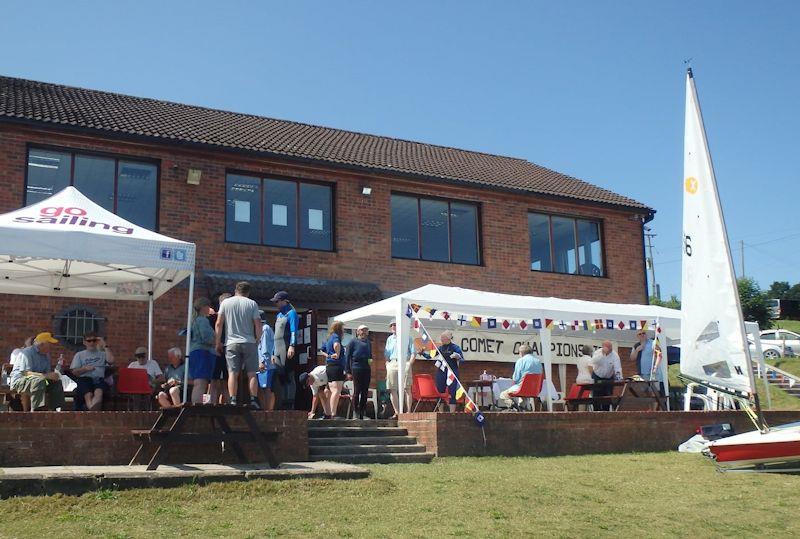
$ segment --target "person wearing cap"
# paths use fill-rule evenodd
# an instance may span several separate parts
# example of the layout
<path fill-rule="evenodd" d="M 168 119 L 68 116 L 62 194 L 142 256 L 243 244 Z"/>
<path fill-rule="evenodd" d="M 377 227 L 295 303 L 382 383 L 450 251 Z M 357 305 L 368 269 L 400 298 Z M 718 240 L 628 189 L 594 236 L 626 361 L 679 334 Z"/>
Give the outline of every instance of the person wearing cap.
<path fill-rule="evenodd" d="M 356 338 L 352 339 L 347 347 L 346 356 L 346 373 L 352 376 L 354 386 L 353 397 L 353 408 L 354 416 L 358 412 L 358 419 L 363 420 L 366 407 L 371 376 L 372 353 L 368 327 L 364 325 L 359 325 L 356 331 Z"/>
<path fill-rule="evenodd" d="M 262 326 L 262 334 L 258 344 L 259 370 L 258 379 L 260 389 L 264 397 L 265 409 L 269 411 L 273 410 L 275 405 L 275 398 L 273 389 L 275 374 L 278 368 L 273 361 L 274 351 L 274 332 L 271 327 L 267 322 L 267 315 L 263 310 L 259 310 Z"/>
<path fill-rule="evenodd" d="M 276 319 L 274 331 L 275 339 L 273 363 L 277 366 L 278 381 L 281 387 L 275 392 L 290 400 L 294 399 L 294 378 L 293 373 L 295 350 L 298 341 L 299 319 L 296 309 L 291 303 L 289 294 L 285 291 L 279 291 L 270 299 L 279 309 Z"/>
<path fill-rule="evenodd" d="M 23 408 L 27 410 L 40 410 L 45 409 L 60 410 L 64 403 L 64 396 L 63 387 L 59 373 L 53 371 L 48 353 L 52 344 L 59 343 L 49 332 L 43 332 L 35 336 L 33 344 L 20 352 L 11 373 L 11 389 L 22 396 Z"/>
<path fill-rule="evenodd" d="M 70 365 L 70 369 L 73 376 L 77 376 L 76 396 L 85 400 L 86 409 L 90 411 L 96 411 L 101 408 L 104 394 L 111 390 L 105 380 L 106 374 L 106 367 L 114 364 L 114 356 L 110 348 L 102 337 L 97 336 L 94 332 L 87 332 L 83 337 L 85 349 L 76 353 Z"/>
<path fill-rule="evenodd" d="M 312 401 L 311 410 L 308 415 L 308 419 L 314 419 L 317 404 L 321 402 L 323 409 L 323 419 L 332 419 L 333 416 L 331 412 L 330 401 L 330 391 L 328 387 L 328 382 L 325 365 L 316 366 L 310 373 L 300 373 L 299 380 L 301 387 L 309 387 L 312 392 Z M 319 398 L 319 392 L 321 388 L 323 392 L 322 398 Z"/>
<path fill-rule="evenodd" d="M 389 325 L 391 333 L 387 338 L 384 352 L 384 356 L 386 361 L 386 386 L 389 391 L 394 413 L 391 419 L 396 419 L 399 408 L 399 382 L 398 378 L 399 370 L 399 351 L 400 347 L 397 345 L 396 328 L 396 322 L 394 319 Z M 407 360 L 404 373 L 404 379 L 406 406 L 407 411 L 411 409 L 412 366 L 415 360 L 415 355 L 410 338 L 408 341 Z"/>
<path fill-rule="evenodd" d="M 435 378 L 437 389 L 440 393 L 450 392 L 449 408 L 450 412 L 455 412 L 457 402 L 456 395 L 458 383 L 447 384 L 448 371 L 452 371 L 455 376 L 458 377 L 460 364 L 464 361 L 464 354 L 462 350 L 459 346 L 452 342 L 453 336 L 453 332 L 448 329 L 441 333 L 441 343 L 438 348 L 442 358 L 446 362 L 448 369 L 443 370 L 437 369 Z M 420 354 L 429 359 L 433 357 L 425 351 Z"/>
<path fill-rule="evenodd" d="M 236 284 L 234 296 L 226 299 L 221 303 L 215 328 L 217 353 L 225 355 L 229 373 L 228 380 L 229 404 L 237 405 L 238 384 L 240 371 L 246 371 L 251 408 L 261 409 L 258 394 L 257 374 L 259 366 L 257 342 L 261 339 L 262 330 L 261 319 L 257 302 L 249 298 L 251 287 L 250 282 L 242 281 Z M 222 330 L 224 324 L 227 339 L 222 343 Z"/>
<path fill-rule="evenodd" d="M 148 351 L 146 347 L 140 346 L 135 349 L 134 357 L 135 359 L 128 364 L 128 368 L 143 369 L 147 371 L 150 383 L 154 388 L 165 381 L 162 371 L 157 361 L 148 358 Z"/>
<path fill-rule="evenodd" d="M 209 391 L 209 384 L 213 376 L 216 362 L 215 347 L 215 334 L 208 318 L 211 311 L 211 301 L 205 297 L 198 297 L 193 304 L 193 314 L 191 324 L 189 351 L 188 375 L 193 381 L 191 400 L 192 404 L 199 404 L 203 402 L 203 395 Z"/>

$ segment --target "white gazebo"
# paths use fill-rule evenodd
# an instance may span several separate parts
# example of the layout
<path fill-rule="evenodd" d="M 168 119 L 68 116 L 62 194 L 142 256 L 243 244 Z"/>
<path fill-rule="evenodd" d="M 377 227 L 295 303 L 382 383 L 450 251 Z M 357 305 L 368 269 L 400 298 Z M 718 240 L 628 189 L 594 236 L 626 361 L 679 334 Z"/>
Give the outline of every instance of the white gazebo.
<path fill-rule="evenodd" d="M 158 234 L 127 221 L 101 207 L 70 186 L 42 201 L 0 216 L 0 293 L 139 301 L 148 303 L 148 359 L 152 358 L 153 324 L 153 302 L 185 278 L 190 277 L 187 316 L 187 328 L 191 317 L 194 283 L 195 245 Z M 189 336 L 187 331 L 185 352 L 188 352 Z"/>
<path fill-rule="evenodd" d="M 406 342 L 411 328 L 411 319 L 407 315 L 412 304 L 433 308 L 440 312 L 458 313 L 485 318 L 523 320 L 548 319 L 569 324 L 576 320 L 646 321 L 651 324 L 655 322 L 661 329 L 657 336 L 665 357 L 661 364 L 663 380 L 668 380 L 666 354 L 668 340 L 672 342 L 680 340 L 681 311 L 649 305 L 605 303 L 571 299 L 511 295 L 430 284 L 342 314 L 335 317 L 351 329 L 363 323 L 371 327 L 387 327 L 392 318 L 397 320 L 397 342 Z M 548 328 L 544 326 L 536 330 L 540 335 L 546 378 L 552 380 L 552 355 L 550 350 L 551 334 L 561 330 L 556 327 Z M 629 340 L 633 342 L 636 328 L 630 328 L 626 323 L 625 329 L 592 329 L 591 332 L 601 338 L 617 337 L 624 332 L 629 332 Z M 399 387 L 403 387 L 405 356 L 400 354 Z M 547 398 L 548 409 L 552 410 L 552 399 Z M 400 408 L 404 406 L 403 399 L 400 399 Z M 534 330 L 528 330 L 525 334 L 533 334 Z M 452 319 L 447 322 L 453 324 L 458 323 Z M 439 326 L 444 322 L 437 319 Z"/>

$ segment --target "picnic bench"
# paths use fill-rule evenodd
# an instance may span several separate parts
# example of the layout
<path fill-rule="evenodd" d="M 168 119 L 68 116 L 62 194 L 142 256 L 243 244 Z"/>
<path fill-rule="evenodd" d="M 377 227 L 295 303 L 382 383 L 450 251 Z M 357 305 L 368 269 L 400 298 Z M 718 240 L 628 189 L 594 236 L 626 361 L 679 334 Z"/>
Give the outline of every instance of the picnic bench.
<path fill-rule="evenodd" d="M 147 470 L 151 471 L 157 469 L 163 458 L 165 449 L 172 445 L 192 445 L 212 443 L 224 443 L 224 447 L 230 447 L 241 463 L 247 462 L 240 443 L 254 443 L 272 468 L 278 465 L 270 444 L 279 436 L 279 431 L 261 431 L 247 406 L 221 405 L 195 405 L 187 404 L 180 407 L 163 409 L 150 430 L 131 430 L 133 437 L 140 441 L 140 445 L 128 465 L 136 464 L 148 449 L 154 450 L 148 462 Z M 187 432 L 185 428 L 191 418 L 209 418 L 211 428 L 210 432 Z M 227 420 L 233 417 L 243 418 L 248 430 L 233 430 Z"/>

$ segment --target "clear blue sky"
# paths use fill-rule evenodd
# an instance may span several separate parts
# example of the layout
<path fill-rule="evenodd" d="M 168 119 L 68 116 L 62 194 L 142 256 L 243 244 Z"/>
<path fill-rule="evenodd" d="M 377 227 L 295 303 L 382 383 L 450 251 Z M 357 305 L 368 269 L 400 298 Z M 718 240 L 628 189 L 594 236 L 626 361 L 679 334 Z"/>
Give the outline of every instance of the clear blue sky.
<path fill-rule="evenodd" d="M 798 147 L 800 68 L 800 2 L 690 1 L 685 2 L 601 1 L 504 2 L 428 1 L 205 2 L 153 1 L 42 2 L 13 0 L 4 2 L 0 24 L 0 73 L 9 75 L 213 107 L 520 157 L 590 181 L 655 207 L 656 276 L 664 295 L 680 292 L 681 189 L 685 58 L 692 60 L 737 267 L 739 240 L 745 240 L 745 270 L 765 288 L 774 280 L 800 281 L 800 151 Z"/>

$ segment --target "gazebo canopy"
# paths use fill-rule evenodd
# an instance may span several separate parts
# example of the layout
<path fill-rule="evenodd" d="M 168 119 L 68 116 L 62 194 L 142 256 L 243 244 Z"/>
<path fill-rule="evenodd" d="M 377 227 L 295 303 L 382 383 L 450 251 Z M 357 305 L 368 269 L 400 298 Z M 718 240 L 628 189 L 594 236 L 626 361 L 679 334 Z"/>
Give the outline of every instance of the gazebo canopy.
<path fill-rule="evenodd" d="M 133 224 L 104 209 L 71 186 L 40 202 L 0 216 L 0 293 L 147 301 L 158 298 L 194 271 L 195 245 L 164 236 Z"/>

